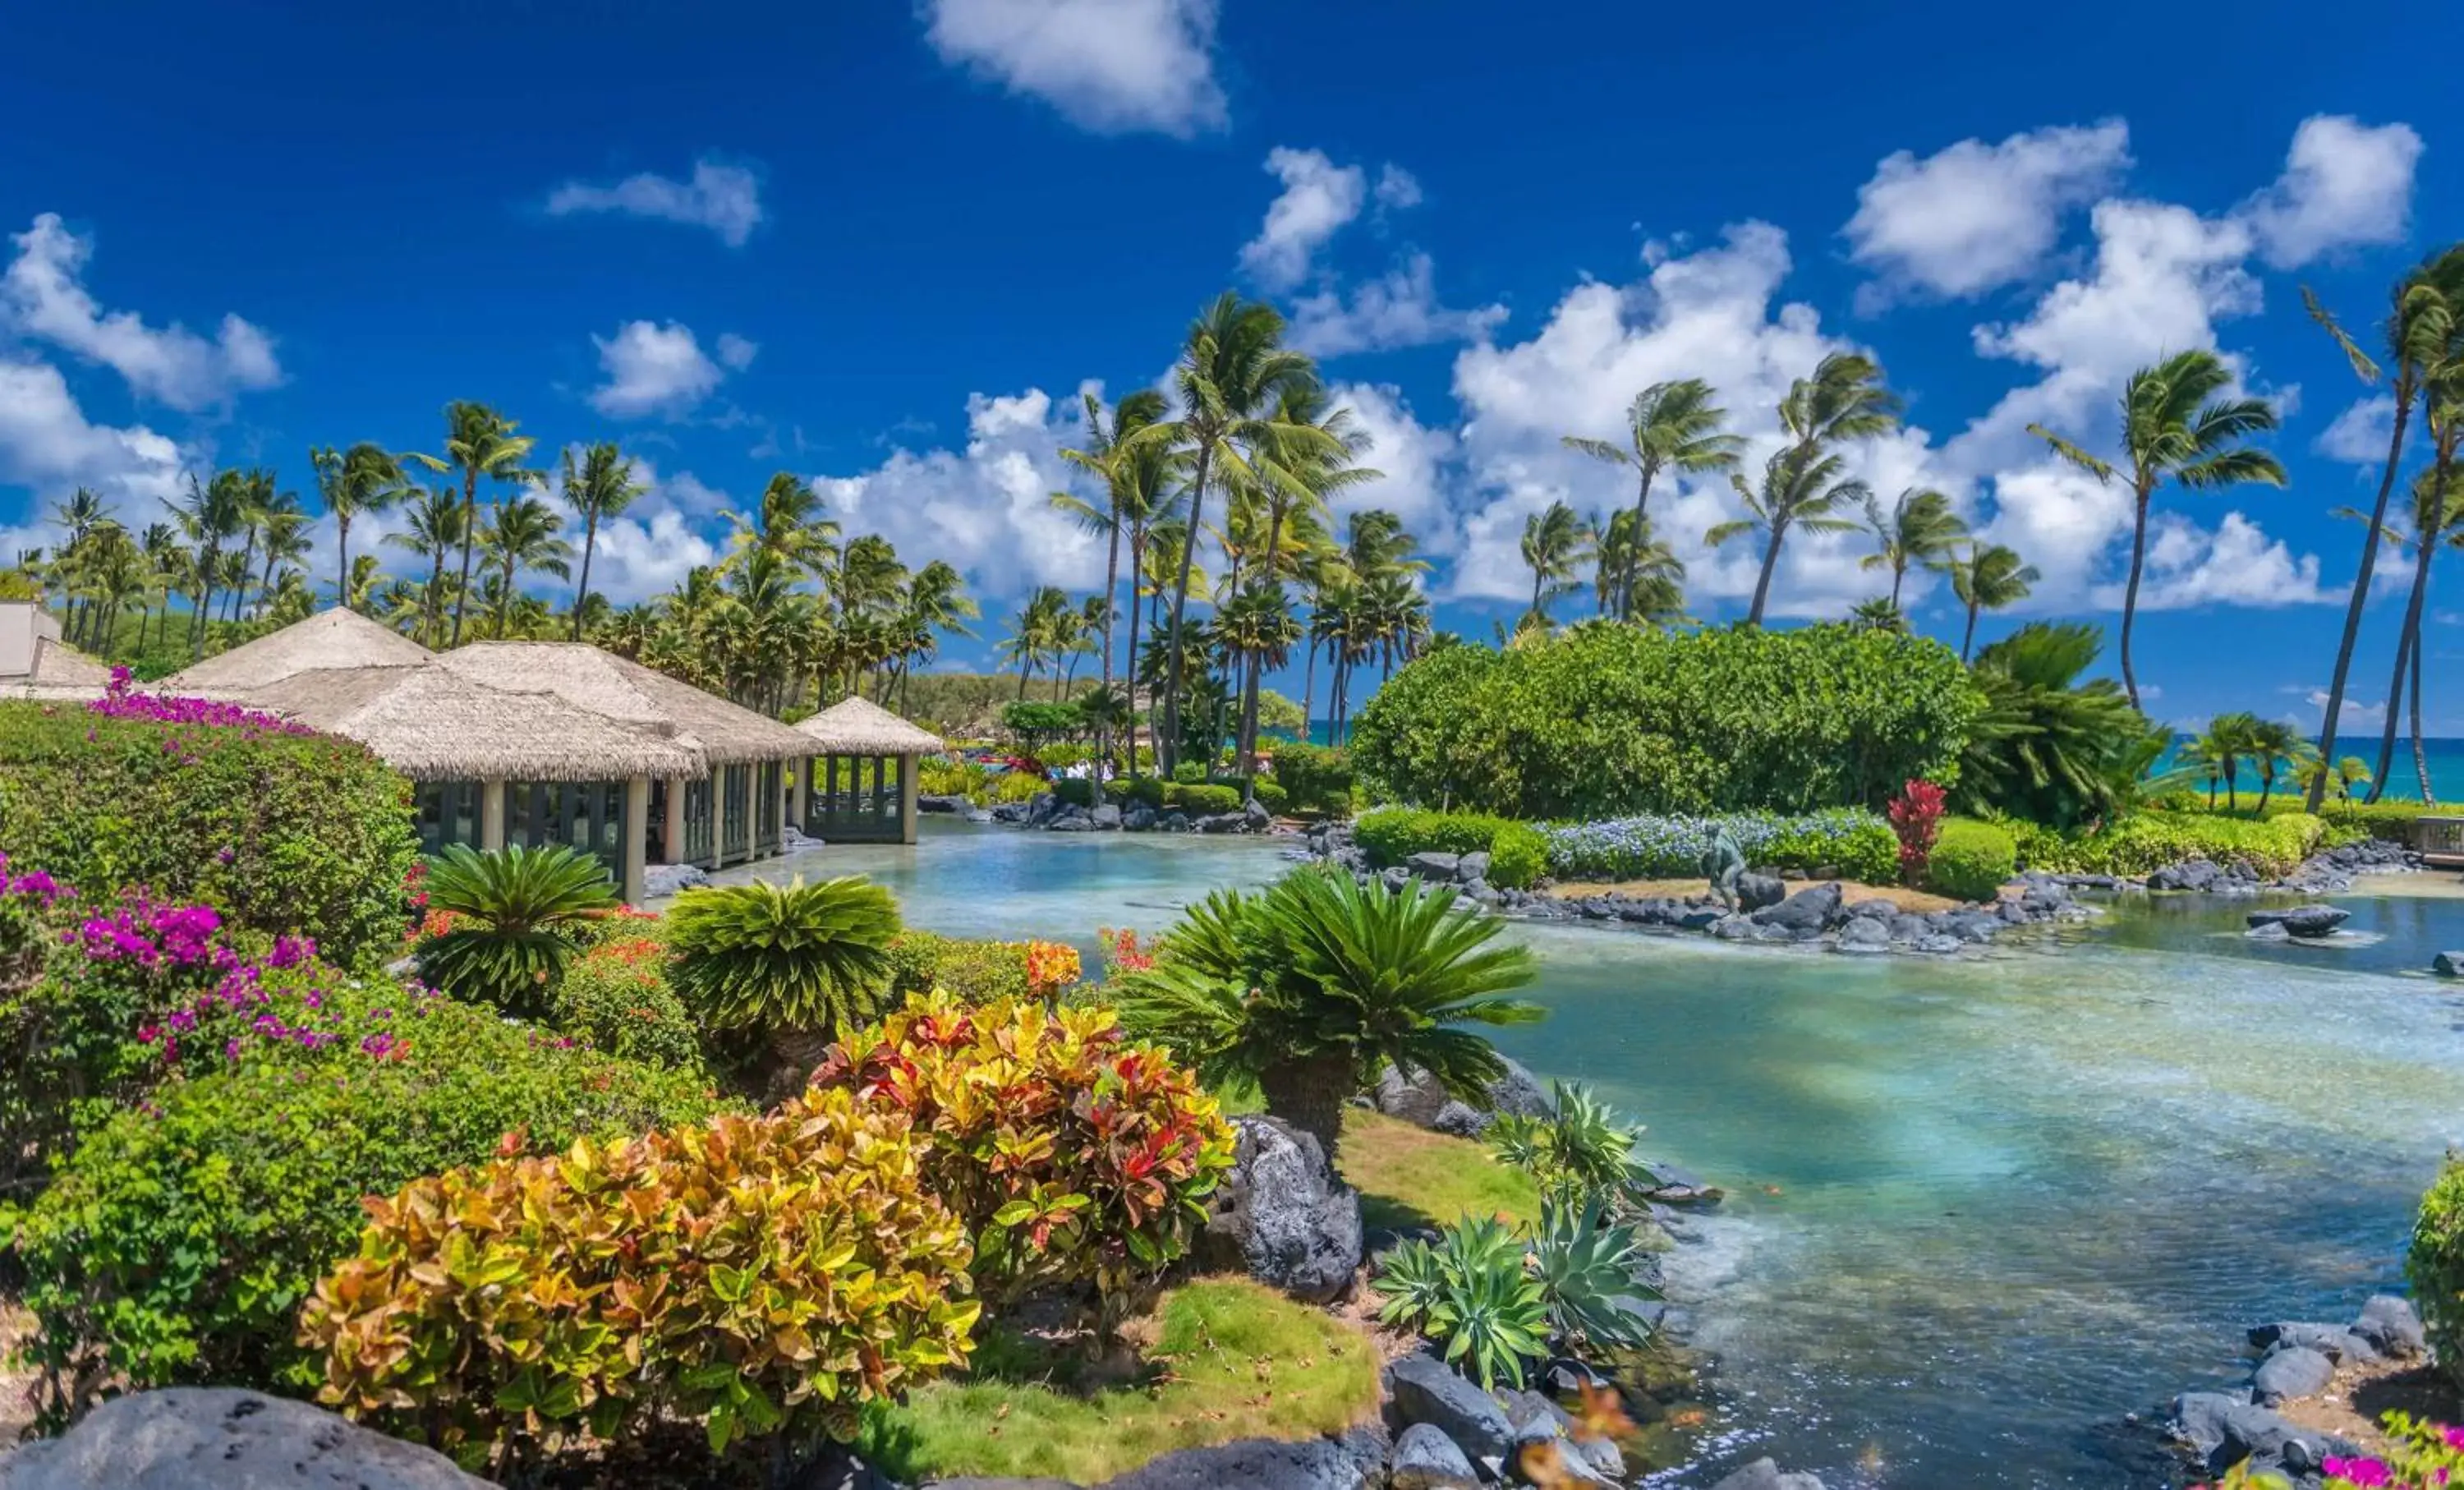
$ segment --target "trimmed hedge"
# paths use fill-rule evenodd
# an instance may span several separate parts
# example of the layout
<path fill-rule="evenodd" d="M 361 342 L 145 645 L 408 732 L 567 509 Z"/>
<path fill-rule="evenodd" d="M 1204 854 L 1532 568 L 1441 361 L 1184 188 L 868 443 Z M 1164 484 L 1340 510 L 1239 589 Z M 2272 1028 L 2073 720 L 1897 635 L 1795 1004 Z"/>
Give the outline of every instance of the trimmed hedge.
<path fill-rule="evenodd" d="M 1987 902 L 1997 898 L 2000 887 L 2017 872 L 2017 844 L 2013 833 L 1998 824 L 1956 817 L 1945 820 L 1927 864 L 1925 887 L 1940 894 L 1970 902 Z"/>
<path fill-rule="evenodd" d="M 1241 788 L 1229 785 L 1176 783 L 1166 790 L 1165 801 L 1168 808 L 1177 809 L 1191 817 L 1213 816 L 1240 811 L 1243 805 Z"/>
<path fill-rule="evenodd" d="M 1560 879 L 1610 880 L 1698 877 L 1717 831 L 1725 825 L 1754 870 L 1829 870 L 1869 884 L 1891 884 L 1897 879 L 1898 843 L 1885 819 L 1865 810 L 1845 808 L 1796 816 L 1753 813 L 1695 817 L 1644 816 L 1547 828 L 1550 873 Z"/>
<path fill-rule="evenodd" d="M 106 716 L 79 706 L 0 702 L 0 850 L 22 868 L 42 868 L 92 903 L 109 903 L 123 887 L 145 885 L 158 899 L 208 903 L 249 928 L 312 936 L 328 957 L 348 965 L 396 950 L 409 912 L 405 882 L 419 856 L 407 782 L 355 742 L 325 735 Z"/>
<path fill-rule="evenodd" d="M 1421 852 L 1489 853 L 1488 884 L 1504 888 L 1526 888 L 1537 881 L 1549 866 L 1549 841 L 1538 826 L 1525 822 L 1479 814 L 1437 812 L 1412 808 L 1384 808 L 1363 816 L 1354 827 L 1354 840 L 1378 866 L 1397 865 Z"/>
<path fill-rule="evenodd" d="M 1090 809 L 1097 805 L 1099 800 L 1098 785 L 1091 778 L 1058 778 L 1051 781 L 1050 788 L 1053 795 L 1062 804 Z"/>
<path fill-rule="evenodd" d="M 2029 867 L 2052 871 L 2140 875 L 2196 857 L 2222 864 L 2241 859 L 2262 875 L 2280 876 L 2297 867 L 2325 838 L 2328 826 L 2321 819 L 2299 812 L 2274 813 L 2260 821 L 2210 814 L 2145 811 L 2098 831 L 2069 835 L 2014 820 L 2003 823 L 2016 837 L 2021 862 Z"/>
<path fill-rule="evenodd" d="M 1271 763 L 1272 778 L 1286 791 L 1292 810 L 1341 817 L 1352 812 L 1354 772 L 1348 750 L 1294 742 L 1276 745 Z"/>
<path fill-rule="evenodd" d="M 1171 783 L 1151 775 L 1135 778 L 1115 778 L 1106 781 L 1103 789 L 1106 797 L 1115 804 L 1127 809 L 1133 806 L 1143 806 L 1159 811 L 1163 809 Z"/>

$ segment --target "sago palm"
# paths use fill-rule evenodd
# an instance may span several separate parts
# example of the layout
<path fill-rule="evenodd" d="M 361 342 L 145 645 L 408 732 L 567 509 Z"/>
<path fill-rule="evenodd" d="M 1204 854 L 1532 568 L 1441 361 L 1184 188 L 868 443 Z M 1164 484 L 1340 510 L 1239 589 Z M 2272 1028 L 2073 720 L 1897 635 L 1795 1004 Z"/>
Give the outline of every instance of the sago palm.
<path fill-rule="evenodd" d="M 1727 412 L 1716 405 L 1714 390 L 1703 380 L 1689 379 L 1650 384 L 1635 396 L 1626 412 L 1628 446 L 1573 435 L 1563 436 L 1565 446 L 1608 463 L 1634 468 L 1637 474 L 1637 496 L 1631 511 L 1634 532 L 1648 534 L 1647 501 L 1657 475 L 1663 470 L 1693 473 L 1727 471 L 1736 464 L 1743 441 L 1721 430 Z M 1635 591 L 1630 584 L 1616 594 L 1615 614 L 1631 621 L 1638 613 Z"/>
<path fill-rule="evenodd" d="M 596 858 L 564 845 L 518 846 L 484 852 L 453 844 L 430 861 L 424 887 L 429 910 L 451 912 L 452 929 L 423 943 L 416 953 L 418 975 L 430 986 L 457 997 L 492 1004 L 518 1017 L 539 1017 L 574 950 L 573 929 L 619 904 L 608 869 Z"/>
<path fill-rule="evenodd" d="M 1947 563 L 1946 568 L 1954 595 L 1964 606 L 1966 621 L 1961 657 L 1964 662 L 1970 658 L 1977 621 L 1982 612 L 2001 610 L 2026 600 L 2041 575 L 2013 550 L 2001 544 L 1970 544 L 1966 555 Z"/>
<path fill-rule="evenodd" d="M 2130 489 L 2133 514 L 2132 545 L 2122 617 L 2119 659 L 2126 691 L 2134 709 L 2141 699 L 2134 665 L 2133 639 L 2146 548 L 2146 534 L 2153 496 L 2168 480 L 2194 490 L 2212 490 L 2250 481 L 2283 487 L 2286 473 L 2274 456 L 2242 442 L 2278 427 L 2276 410 L 2262 399 L 2219 397 L 2233 382 L 2233 370 L 2213 352 L 2192 349 L 2132 374 L 2121 397 L 2122 452 L 2119 461 L 2108 461 L 2037 424 L 2027 427 L 2061 458 L 2108 485 L 2120 476 Z"/>
<path fill-rule="evenodd" d="M 742 1032 L 767 1048 L 777 1063 L 772 1085 L 792 1085 L 806 1077 L 829 1042 L 880 1017 L 895 972 L 888 949 L 902 929 L 898 906 L 888 890 L 857 875 L 806 884 L 800 876 L 785 887 L 765 883 L 689 890 L 679 896 L 665 918 L 671 983 L 690 1010 L 715 1029 Z"/>
<path fill-rule="evenodd" d="M 1261 892 L 1216 891 L 1165 936 L 1155 967 L 1124 979 L 1117 996 L 1124 1020 L 1135 1032 L 1164 1041 L 1212 1081 L 1240 1076 L 1259 1083 L 1270 1112 L 1313 1134 L 1331 1160 L 1337 1151 L 1344 1106 L 1388 1064 L 1428 1073 L 1456 1095 L 1478 1101 L 1504 1067 L 1491 1043 L 1469 1026 L 1523 1023 L 1541 1018 L 1539 1008 L 1504 997 L 1532 981 L 1537 966 L 1527 948 L 1495 942 L 1501 923 L 1455 911 L 1453 892 L 1412 884 L 1399 891 L 1337 873 L 1304 868 Z"/>
<path fill-rule="evenodd" d="M 1887 511 L 1870 494 L 1865 505 L 1868 526 L 1877 539 L 1878 551 L 1859 561 L 1865 570 L 1887 569 L 1893 578 L 1888 600 L 1893 610 L 1900 611 L 1904 576 L 1910 567 L 1939 568 L 1968 536 L 1968 525 L 1951 507 L 1948 496 L 1935 490 L 1911 488 L 1904 490 Z"/>

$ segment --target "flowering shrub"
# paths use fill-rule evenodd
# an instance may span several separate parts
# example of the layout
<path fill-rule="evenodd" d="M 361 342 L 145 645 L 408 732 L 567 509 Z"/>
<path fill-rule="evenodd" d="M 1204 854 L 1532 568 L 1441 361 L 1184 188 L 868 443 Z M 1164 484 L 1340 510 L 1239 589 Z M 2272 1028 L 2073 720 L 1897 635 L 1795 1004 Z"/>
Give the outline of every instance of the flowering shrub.
<path fill-rule="evenodd" d="M 1104 928 L 1098 932 L 1107 976 L 1151 970 L 1156 961 L 1153 951 L 1144 945 L 1135 930 Z"/>
<path fill-rule="evenodd" d="M 1895 876 L 1900 859 L 1898 840 L 1884 818 L 1862 809 L 1836 808 L 1796 816 L 1763 813 L 1739 813 L 1702 817 L 1632 817 L 1547 829 L 1549 871 L 1560 879 L 1610 880 L 1698 877 L 1717 833 L 1725 826 L 1753 870 L 1813 870 L 1829 868 L 1864 883 L 1887 883 Z"/>
<path fill-rule="evenodd" d="M 795 1443 L 853 1435 L 860 1409 L 966 1360 L 979 1305 L 970 1299 L 966 1229 L 921 1185 L 923 1153 L 904 1113 L 864 1110 L 847 1091 L 814 1091 L 763 1117 L 724 1116 L 708 1125 L 604 1143 L 580 1141 L 559 1157 L 500 1160 L 412 1182 L 392 1199 L 373 1201 L 358 1254 L 322 1282 L 301 1314 L 300 1339 L 325 1358 L 323 1400 L 451 1448 L 506 1443 L 511 1457 L 569 1435 L 621 1442 L 670 1417 L 703 1422 L 715 1451 L 756 1436 Z"/>
<path fill-rule="evenodd" d="M 146 720 L 174 725 L 198 725 L 278 734 L 310 734 L 309 728 L 272 714 L 209 699 L 133 691 L 131 668 L 121 666 L 113 668 L 105 695 L 87 704 L 89 712 L 108 718 Z"/>
<path fill-rule="evenodd" d="M 697 1066 L 703 1056 L 696 1024 L 666 978 L 667 948 L 655 938 L 639 936 L 604 942 L 581 953 L 568 966 L 552 998 L 548 1019 L 558 1030 L 584 1039 L 595 1048 L 612 1055 L 666 1066 Z"/>
<path fill-rule="evenodd" d="M 126 703 L 114 710 L 0 702 L 0 844 L 93 902 L 141 884 L 162 900 L 212 905 L 231 920 L 266 932 L 294 931 L 314 937 L 328 956 L 348 967 L 396 952 L 408 909 L 405 879 L 418 856 L 406 782 L 355 742 L 251 721 L 226 721 L 218 705 L 192 711 Z"/>
<path fill-rule="evenodd" d="M 1899 844 L 1899 865 L 1902 883 L 1912 885 L 1924 884 L 1927 862 L 1939 834 L 1940 822 L 1946 812 L 1946 794 L 1938 784 L 1912 778 L 1887 806 L 1885 814 Z"/>
<path fill-rule="evenodd" d="M 2464 1474 L 2464 1429 L 2439 1425 L 2392 1412 L 2383 1420 L 2395 1444 L 2387 1457 L 2322 1456 L 2320 1466 L 2324 1475 L 2323 1490 L 2445 1490 Z M 2252 1474 L 2238 1467 L 2221 1482 L 2224 1487 L 2269 1487 L 2273 1490 L 2287 1490 L 2291 1482 L 2278 1473 Z"/>
<path fill-rule="evenodd" d="M 1527 888 L 1551 867 L 1547 832 L 1533 824 L 1470 813 L 1444 813 L 1407 808 L 1384 808 L 1362 817 L 1355 825 L 1355 840 L 1378 865 L 1400 864 L 1418 852 L 1489 853 L 1491 862 L 1485 878 L 1499 887 Z"/>
<path fill-rule="evenodd" d="M 60 901 L 74 896 L 74 891 L 57 884 L 47 872 L 37 868 L 11 875 L 8 854 L 0 851 L 0 998 L 4 998 L 40 974 L 48 949 L 47 921 Z"/>
<path fill-rule="evenodd" d="M 182 1045 L 183 1075 L 85 1128 L 46 1189 L 25 1204 L 0 1203 L 0 1230 L 29 1283 L 22 1301 L 40 1325 L 29 1350 L 46 1384 L 46 1414 L 55 1421 L 83 1410 L 100 1391 L 208 1382 L 271 1388 L 297 1382 L 296 1313 L 316 1281 L 349 1251 L 364 1218 L 362 1196 L 391 1193 L 417 1176 L 485 1160 L 510 1140 L 512 1152 L 561 1150 L 579 1136 L 618 1136 L 707 1117 L 715 1104 L 701 1078 L 614 1060 L 504 1021 L 493 1012 L 438 997 L 418 1003 L 409 1038 L 388 1054 L 362 1049 L 363 1038 L 308 1051 L 279 1040 L 243 1049 L 236 1061 L 195 1041 Z M 364 1006 L 403 997 L 381 982 L 337 994 Z"/>
<path fill-rule="evenodd" d="M 889 949 L 892 971 L 890 994 L 893 1004 L 915 996 L 945 991 L 962 1002 L 987 1002 L 1002 999 L 1049 998 L 1068 984 L 1047 987 L 1035 983 L 1029 961 L 1037 947 L 1055 948 L 1055 944 L 1027 941 L 956 938 L 908 929 L 892 940 Z M 1056 973 L 1059 951 L 1075 956 L 1074 949 L 1059 948 L 1045 955 Z M 1073 970 L 1067 981 L 1077 980 Z"/>
<path fill-rule="evenodd" d="M 1065 944 L 1031 939 L 1025 945 L 1023 958 L 1028 992 L 1033 997 L 1048 1001 L 1067 992 L 1080 981 L 1082 971 L 1080 954 L 1075 948 Z"/>
<path fill-rule="evenodd" d="M 1232 1132 L 1210 1097 L 1159 1048 L 1127 1042 L 1109 1009 L 1047 1008 L 1032 1000 L 1002 999 L 976 1006 L 938 995 L 914 998 L 876 1028 L 833 1047 L 812 1079 L 820 1086 L 847 1088 L 864 1104 L 908 1113 L 932 1148 L 925 1163 L 926 1184 L 959 1215 L 975 1240 L 975 1275 L 985 1296 L 1002 1299 L 1052 1283 L 1092 1282 L 1108 1299 L 1120 1300 L 1185 1251 L 1210 1194 L 1232 1160 Z"/>

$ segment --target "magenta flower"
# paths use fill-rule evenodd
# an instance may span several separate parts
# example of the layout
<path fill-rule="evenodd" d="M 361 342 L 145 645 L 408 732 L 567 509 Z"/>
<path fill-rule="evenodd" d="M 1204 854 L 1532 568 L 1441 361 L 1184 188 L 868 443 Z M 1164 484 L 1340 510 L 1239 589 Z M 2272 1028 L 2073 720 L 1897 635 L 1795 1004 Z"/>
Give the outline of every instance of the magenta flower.
<path fill-rule="evenodd" d="M 2325 1457 L 2321 1463 L 2326 1476 L 2343 1479 L 2357 1487 L 2387 1487 L 2394 1483 L 2388 1466 L 2376 1458 Z"/>

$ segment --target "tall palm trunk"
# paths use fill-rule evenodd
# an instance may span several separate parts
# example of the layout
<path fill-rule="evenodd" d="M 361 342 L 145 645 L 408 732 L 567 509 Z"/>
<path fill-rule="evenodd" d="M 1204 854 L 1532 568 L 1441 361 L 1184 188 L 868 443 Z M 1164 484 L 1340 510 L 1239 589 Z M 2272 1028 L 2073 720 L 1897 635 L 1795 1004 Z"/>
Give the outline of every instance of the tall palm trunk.
<path fill-rule="evenodd" d="M 1900 610 L 1902 594 L 1906 565 L 1903 559 L 1893 564 L 1893 583 L 1890 595 L 1890 603 L 1895 612 Z"/>
<path fill-rule="evenodd" d="M 1132 530 L 1130 548 L 1132 575 L 1131 579 L 1126 664 L 1128 680 L 1128 708 L 1126 713 L 1129 775 L 1135 779 L 1139 771 L 1137 759 L 1138 736 L 1136 699 L 1139 673 L 1138 655 L 1142 603 L 1143 559 L 1146 541 L 1143 525 L 1134 525 Z"/>
<path fill-rule="evenodd" d="M 1305 665 L 1304 694 L 1301 702 L 1303 716 L 1303 733 L 1305 738 L 1313 742 L 1314 736 L 1313 696 L 1315 665 L 1320 644 L 1313 637 L 1309 644 Z"/>
<path fill-rule="evenodd" d="M 595 510 L 585 517 L 585 541 L 573 613 L 570 640 L 581 641 L 583 605 L 587 599 L 590 574 L 598 517 Z"/>
<path fill-rule="evenodd" d="M 2422 692 L 2421 647 L 2415 646 L 2411 659 L 2411 684 L 2409 699 L 2411 745 L 2420 799 L 2425 806 L 2433 806 L 2435 802 L 2423 736 L 2421 696 Z"/>
<path fill-rule="evenodd" d="M 240 616 L 242 603 L 245 598 L 250 575 L 253 572 L 257 529 L 253 526 L 249 528 L 239 573 L 239 582 L 231 595 L 224 619 L 228 622 L 236 621 Z"/>
<path fill-rule="evenodd" d="M 1640 465 L 1636 504 L 1634 510 L 1634 551 L 1630 557 L 1619 587 L 1617 613 L 1620 621 L 1632 621 L 1634 593 L 1645 528 L 1647 498 L 1657 469 L 1656 462 L 1645 462 Z"/>
<path fill-rule="evenodd" d="M 1169 652 L 1164 721 L 1156 748 L 1160 774 L 1169 778 L 1177 763 L 1180 694 L 1183 681 L 1184 660 L 1183 633 L 1186 603 L 1194 572 L 1194 560 L 1202 525 L 1203 494 L 1210 471 L 1211 442 L 1200 442 L 1191 494 L 1191 509 L 1168 631 Z"/>
<path fill-rule="evenodd" d="M 348 532 L 350 521 L 347 513 L 336 514 L 339 567 L 336 604 L 350 609 L 350 562 L 348 549 Z"/>
<path fill-rule="evenodd" d="M 257 605 L 252 619 L 261 619 L 265 609 L 270 601 L 277 557 L 270 541 L 264 570 L 258 592 Z"/>
<path fill-rule="evenodd" d="M 423 634 L 426 645 L 432 648 L 436 646 L 441 626 L 442 576 L 445 559 L 445 546 L 439 543 L 434 550 L 430 581 L 423 597 Z"/>
<path fill-rule="evenodd" d="M 2399 369 L 2394 389 L 2395 405 L 2389 448 L 2374 507 L 2365 532 L 2365 543 L 2349 603 L 2329 690 L 2321 730 L 2321 755 L 2323 759 L 2334 760 L 2338 723 L 2368 594 L 2388 504 L 2396 480 L 2415 390 L 2409 365 Z M 2323 773 L 2311 784 L 2306 802 L 2307 810 L 2315 815 L 2324 800 L 2325 777 Z M 2127 632 L 2125 628 L 2124 663 L 2127 668 Z"/>
<path fill-rule="evenodd" d="M 1096 734 L 1099 783 L 1103 768 L 1109 766 L 1111 732 L 1110 714 L 1113 679 L 1114 621 L 1118 612 L 1117 598 L 1121 512 L 1119 503 L 1114 500 L 1111 504 L 1111 519 L 1108 526 L 1108 554 L 1105 588 L 1104 623 L 1102 628 L 1102 668 L 1101 679 L 1105 707 L 1098 714 Z"/>
<path fill-rule="evenodd" d="M 219 545 L 209 545 L 200 563 L 199 590 L 196 596 L 196 607 L 191 628 L 193 656 L 201 659 L 209 621 L 214 571 L 219 562 Z"/>
<path fill-rule="evenodd" d="M 1748 620 L 1749 625 L 1760 627 L 1764 619 L 1769 592 L 1787 525 L 1784 520 L 1774 518 Z"/>
<path fill-rule="evenodd" d="M 2439 536 L 2431 531 L 2416 534 L 2416 561 L 2388 694 L 2380 748 L 2367 801 L 2378 801 L 2391 766 L 2401 714 L 2400 709 L 2410 661 L 2420 645 L 2420 628 L 2428 583 Z M 2442 511 L 2434 499 L 2431 512 L 2433 515 Z"/>
<path fill-rule="evenodd" d="M 2133 710 L 2140 709 L 2140 692 L 2135 676 L 2133 646 L 2137 603 L 2142 583 L 2145 547 L 2145 537 L 2151 490 L 2143 479 L 2136 490 L 2131 558 L 2123 605 L 2120 642 L 2120 662 L 2128 699 Z"/>
<path fill-rule="evenodd" d="M 1966 626 L 1961 653 L 1962 664 L 1969 662 L 1972 651 L 1973 639 L 1979 614 L 1980 606 L 1977 601 L 1971 599 L 1967 607 Z"/>
<path fill-rule="evenodd" d="M 462 521 L 460 570 L 451 626 L 451 644 L 458 646 L 466 608 L 475 532 L 475 493 L 477 471 L 473 468 L 466 471 Z"/>

